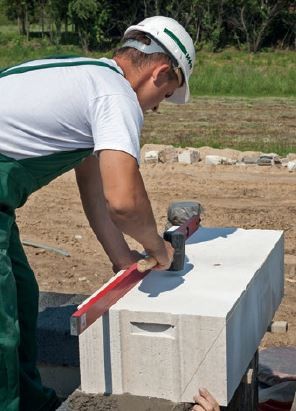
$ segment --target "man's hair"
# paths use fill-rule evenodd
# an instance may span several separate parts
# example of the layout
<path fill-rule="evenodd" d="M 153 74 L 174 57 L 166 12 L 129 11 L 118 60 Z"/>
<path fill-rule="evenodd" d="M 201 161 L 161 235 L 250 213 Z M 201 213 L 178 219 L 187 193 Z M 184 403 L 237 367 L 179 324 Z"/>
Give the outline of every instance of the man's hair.
<path fill-rule="evenodd" d="M 125 41 L 130 40 L 136 40 L 144 44 L 150 45 L 151 40 L 143 31 L 133 30 L 123 37 L 122 41 L 122 45 L 113 52 L 113 57 L 125 57 L 129 59 L 134 67 L 139 68 L 157 62 L 162 61 L 165 65 L 165 63 L 169 64 L 172 68 L 168 73 L 169 79 L 173 79 L 176 76 L 173 70 L 173 66 L 173 62 L 169 55 L 162 53 L 158 52 L 150 54 L 147 54 L 136 49 L 128 46 L 124 46 Z"/>

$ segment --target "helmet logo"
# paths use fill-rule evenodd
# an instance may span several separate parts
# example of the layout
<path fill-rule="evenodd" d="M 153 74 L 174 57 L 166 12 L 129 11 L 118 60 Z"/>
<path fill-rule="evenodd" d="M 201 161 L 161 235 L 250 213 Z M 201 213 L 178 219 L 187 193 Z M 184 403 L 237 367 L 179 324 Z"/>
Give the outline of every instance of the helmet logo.
<path fill-rule="evenodd" d="M 192 60 L 189 53 L 184 45 L 176 35 L 171 31 L 166 28 L 165 27 L 164 32 L 170 37 L 171 37 L 181 50 L 185 56 L 190 68 L 191 70 L 192 68 Z"/>

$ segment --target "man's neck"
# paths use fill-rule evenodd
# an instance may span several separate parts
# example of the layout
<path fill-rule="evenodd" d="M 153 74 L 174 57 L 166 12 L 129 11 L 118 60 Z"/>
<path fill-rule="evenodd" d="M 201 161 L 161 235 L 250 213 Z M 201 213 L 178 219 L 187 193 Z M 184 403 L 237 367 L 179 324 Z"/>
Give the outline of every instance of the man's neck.
<path fill-rule="evenodd" d="M 151 76 L 151 67 L 146 67 L 141 68 L 133 66 L 129 59 L 125 58 L 121 56 L 115 56 L 114 59 L 119 67 L 121 68 L 124 74 L 124 76 L 129 82 L 134 91 L 137 93 L 139 89 L 144 85 Z"/>

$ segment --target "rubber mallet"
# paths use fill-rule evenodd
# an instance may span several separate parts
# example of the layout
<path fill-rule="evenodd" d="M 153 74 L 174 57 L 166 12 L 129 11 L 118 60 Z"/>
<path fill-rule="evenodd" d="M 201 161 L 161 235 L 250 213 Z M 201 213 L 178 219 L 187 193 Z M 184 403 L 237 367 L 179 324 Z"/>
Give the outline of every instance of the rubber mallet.
<path fill-rule="evenodd" d="M 198 229 L 200 221 L 201 205 L 194 201 L 180 201 L 171 203 L 168 209 L 168 221 L 170 226 L 179 226 L 175 230 L 169 229 L 165 231 L 163 237 L 165 240 L 170 242 L 175 250 L 173 261 L 168 271 L 179 271 L 184 268 L 185 254 L 185 241 L 192 233 Z M 148 256 L 143 259 L 138 261 L 137 268 L 139 272 L 144 272 L 151 269 L 157 265 L 157 261 L 152 257 Z"/>

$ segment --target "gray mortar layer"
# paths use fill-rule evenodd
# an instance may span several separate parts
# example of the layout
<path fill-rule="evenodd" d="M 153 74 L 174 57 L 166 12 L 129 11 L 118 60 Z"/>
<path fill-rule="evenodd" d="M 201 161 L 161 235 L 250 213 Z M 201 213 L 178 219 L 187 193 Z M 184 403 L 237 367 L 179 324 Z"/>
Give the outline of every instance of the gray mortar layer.
<path fill-rule="evenodd" d="M 186 403 L 178 404 L 167 400 L 148 397 L 140 397 L 127 394 L 119 395 L 108 395 L 110 396 L 88 394 L 84 393 L 77 389 L 58 409 L 58 411 L 135 411 L 186 411 L 191 409 L 193 404 Z"/>
<path fill-rule="evenodd" d="M 79 367 L 79 356 L 78 337 L 70 336 L 70 317 L 76 310 L 78 305 L 88 297 L 86 295 L 66 294 L 47 292 L 40 292 L 39 303 L 39 313 L 37 329 L 38 357 L 38 363 L 41 364 Z"/>

